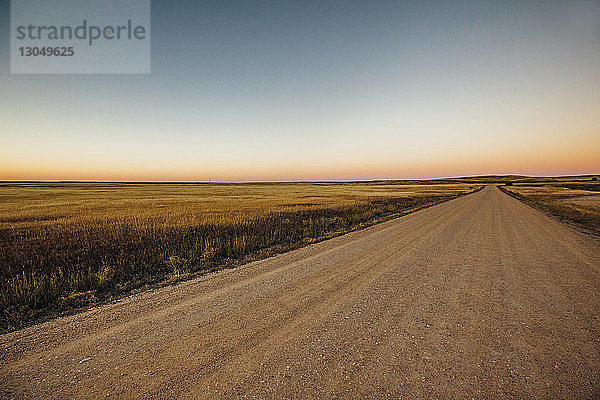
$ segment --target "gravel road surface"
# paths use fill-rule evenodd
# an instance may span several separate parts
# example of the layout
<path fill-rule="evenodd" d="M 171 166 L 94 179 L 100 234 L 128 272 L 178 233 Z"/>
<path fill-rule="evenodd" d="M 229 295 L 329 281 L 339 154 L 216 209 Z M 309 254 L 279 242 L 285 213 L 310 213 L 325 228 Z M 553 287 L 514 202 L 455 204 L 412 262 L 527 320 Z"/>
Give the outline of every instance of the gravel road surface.
<path fill-rule="evenodd" d="M 130 296 L 119 302 L 0 336 L 0 398 L 270 398 L 600 398 L 600 241 L 562 224 L 489 186 L 484 190 L 372 227 L 234 269 L 218 272 L 184 283 Z"/>

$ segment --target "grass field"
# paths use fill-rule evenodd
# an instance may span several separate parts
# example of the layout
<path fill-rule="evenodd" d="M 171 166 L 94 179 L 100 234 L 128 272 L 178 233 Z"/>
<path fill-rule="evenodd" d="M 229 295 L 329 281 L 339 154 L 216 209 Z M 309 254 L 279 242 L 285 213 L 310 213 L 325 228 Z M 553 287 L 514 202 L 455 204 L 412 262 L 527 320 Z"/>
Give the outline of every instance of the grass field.
<path fill-rule="evenodd" d="M 590 233 L 600 235 L 600 183 L 597 177 L 570 177 L 518 180 L 500 188 L 507 193 L 566 222 L 573 224 Z"/>
<path fill-rule="evenodd" d="M 0 330 L 17 329 L 25 323 L 108 300 L 141 287 L 188 278 L 204 272 L 235 265 L 346 232 L 470 192 L 482 186 L 473 183 L 436 181 L 422 184 L 399 182 L 337 183 L 217 184 L 142 184 L 66 183 L 62 184 L 8 183 L 0 185 Z"/>

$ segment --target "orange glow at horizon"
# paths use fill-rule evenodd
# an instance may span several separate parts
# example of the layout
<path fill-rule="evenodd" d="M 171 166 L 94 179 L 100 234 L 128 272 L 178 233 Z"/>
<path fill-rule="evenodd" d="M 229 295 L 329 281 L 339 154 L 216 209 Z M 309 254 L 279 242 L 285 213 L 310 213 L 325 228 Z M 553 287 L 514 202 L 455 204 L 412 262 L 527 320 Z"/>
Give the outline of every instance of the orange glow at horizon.
<path fill-rule="evenodd" d="M 320 163 L 316 165 L 288 165 L 284 164 L 267 167 L 256 166 L 243 168 L 239 166 L 201 167 L 161 164 L 153 166 L 129 166 L 123 167 L 97 164 L 79 165 L 72 164 L 65 160 L 60 164 L 55 163 L 50 167 L 44 164 L 36 165 L 32 163 L 25 165 L 0 163 L 0 180 L 78 180 L 101 181 L 253 181 L 336 180 L 409 179 L 433 178 L 482 175 L 525 175 L 544 176 L 600 174 L 599 149 L 588 148 L 575 153 L 557 149 L 553 151 L 533 149 L 529 151 L 506 153 L 499 155 L 488 152 L 475 153 L 464 157 L 454 157 L 448 156 L 442 159 L 404 162 L 400 160 L 383 162 L 365 161 L 358 163 L 347 162 L 331 163 Z"/>
<path fill-rule="evenodd" d="M 134 142 L 120 148 L 83 145 L 71 142 L 56 143 L 50 142 L 29 146 L 0 149 L 0 180 L 71 180 L 126 181 L 275 181 L 318 180 L 351 180 L 429 178 L 482 175 L 531 175 L 546 176 L 596 174 L 600 173 L 600 133 L 600 125 L 593 121 L 587 124 L 579 121 L 577 134 L 561 134 L 560 126 L 553 128 L 546 126 L 539 128 L 537 133 L 526 136 L 515 133 L 484 138 L 477 141 L 452 143 L 444 140 L 426 147 L 421 142 L 398 144 L 391 140 L 383 145 L 377 142 L 353 144 L 349 141 L 339 144 L 331 142 L 319 147 L 278 148 L 260 151 L 257 155 L 234 143 L 227 149 L 212 153 L 187 153 L 185 146 L 163 147 L 158 151 L 152 147 L 136 153 L 139 146 Z"/>

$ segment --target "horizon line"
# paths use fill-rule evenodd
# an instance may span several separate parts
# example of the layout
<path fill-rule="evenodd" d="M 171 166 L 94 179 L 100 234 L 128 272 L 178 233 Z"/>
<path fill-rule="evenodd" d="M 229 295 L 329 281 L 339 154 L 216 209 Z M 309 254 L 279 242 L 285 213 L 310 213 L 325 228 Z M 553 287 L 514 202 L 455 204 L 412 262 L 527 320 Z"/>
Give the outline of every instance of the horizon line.
<path fill-rule="evenodd" d="M 600 176 L 600 172 L 595 174 L 541 175 L 496 174 L 470 175 L 448 176 L 439 177 L 417 178 L 384 178 L 362 179 L 316 179 L 278 180 L 225 180 L 221 181 L 203 180 L 106 180 L 67 179 L 69 180 L 54 179 L 44 180 L 45 179 L 17 180 L 0 180 L 0 184 L 13 183 L 107 183 L 130 184 L 232 184 L 255 183 L 340 183 L 353 182 L 357 183 L 364 182 L 383 182 L 406 181 L 430 181 L 460 179 L 495 178 L 566 178 L 575 177 L 579 178 Z"/>

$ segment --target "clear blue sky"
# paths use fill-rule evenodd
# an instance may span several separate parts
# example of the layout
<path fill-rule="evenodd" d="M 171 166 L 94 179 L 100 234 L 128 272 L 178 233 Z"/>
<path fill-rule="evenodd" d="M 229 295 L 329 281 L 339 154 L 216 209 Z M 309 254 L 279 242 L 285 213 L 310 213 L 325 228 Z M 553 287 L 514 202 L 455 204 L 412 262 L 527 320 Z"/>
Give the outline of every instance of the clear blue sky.
<path fill-rule="evenodd" d="M 497 173 L 548 174 L 600 173 L 600 1 L 542 2 L 349 2 L 305 1 L 300 2 L 152 1 L 152 73 L 148 75 L 9 75 L 9 1 L 0 2 L 0 179 L 234 180 L 412 178 Z"/>

